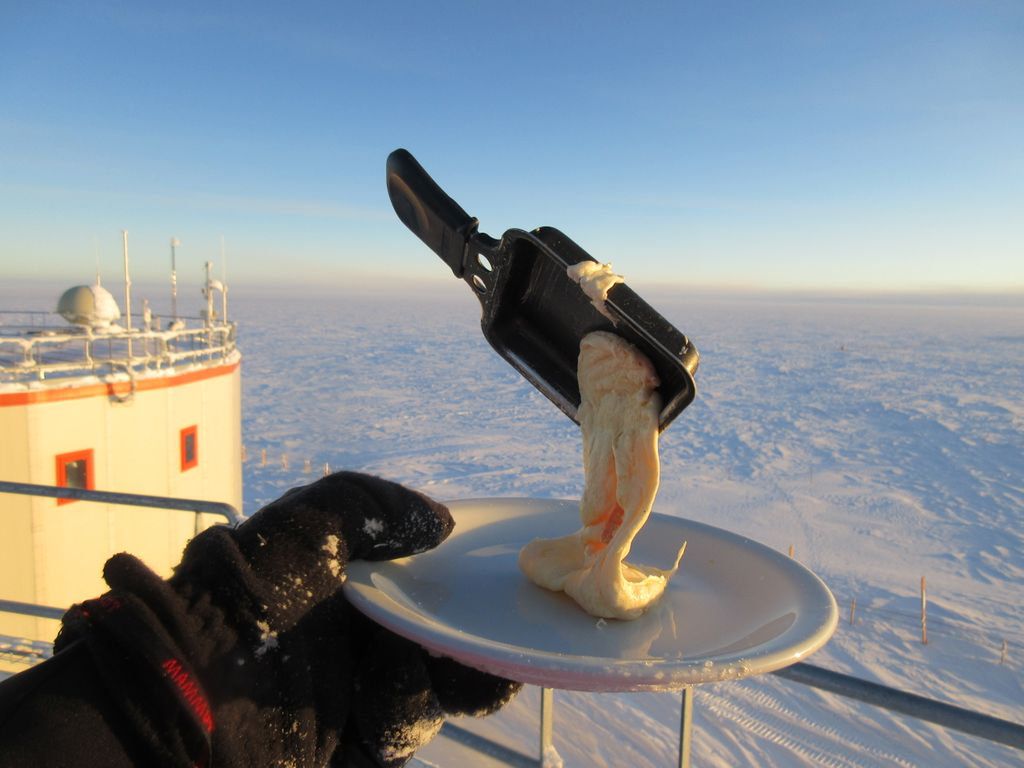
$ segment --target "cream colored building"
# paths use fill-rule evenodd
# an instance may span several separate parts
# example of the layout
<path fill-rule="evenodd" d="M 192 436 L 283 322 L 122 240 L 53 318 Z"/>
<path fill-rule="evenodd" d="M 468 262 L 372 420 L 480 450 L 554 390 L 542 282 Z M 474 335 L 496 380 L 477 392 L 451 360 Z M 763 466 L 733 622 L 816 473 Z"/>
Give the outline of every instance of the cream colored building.
<path fill-rule="evenodd" d="M 11 323 L 0 324 L 0 480 L 222 502 L 242 509 L 240 355 L 235 346 L 235 325 L 205 318 L 195 328 L 125 330 L 117 327 L 27 328 L 11 335 Z M 0 493 L 0 599 L 62 608 L 105 591 L 101 570 L 107 557 L 122 550 L 133 553 L 162 575 L 168 575 L 189 539 L 199 530 L 222 520 L 189 512 Z M 51 641 L 57 629 L 56 621 L 0 612 L 0 635 Z"/>

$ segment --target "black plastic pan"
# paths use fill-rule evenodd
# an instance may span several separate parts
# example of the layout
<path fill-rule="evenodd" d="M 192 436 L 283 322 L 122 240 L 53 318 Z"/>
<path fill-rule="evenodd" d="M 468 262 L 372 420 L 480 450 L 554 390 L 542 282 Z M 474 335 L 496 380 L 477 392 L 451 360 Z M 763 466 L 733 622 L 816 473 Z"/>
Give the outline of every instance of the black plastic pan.
<path fill-rule="evenodd" d="M 582 261 L 597 261 L 564 234 L 547 226 L 529 232 L 511 228 L 498 240 L 478 231 L 478 223 L 438 186 L 409 152 L 398 148 L 387 159 L 387 189 L 397 215 L 407 227 L 443 259 L 457 277 L 466 281 L 479 299 L 482 309 L 481 328 L 492 347 L 575 422 L 580 401 L 576 369 L 581 338 L 593 331 L 602 330 L 618 334 L 638 347 L 652 362 L 658 374 L 663 405 L 658 425 L 662 431 L 695 397 L 694 375 L 700 356 L 691 342 L 624 283 L 610 289 L 605 306 L 615 321 L 601 314 L 567 272 L 568 267 Z"/>

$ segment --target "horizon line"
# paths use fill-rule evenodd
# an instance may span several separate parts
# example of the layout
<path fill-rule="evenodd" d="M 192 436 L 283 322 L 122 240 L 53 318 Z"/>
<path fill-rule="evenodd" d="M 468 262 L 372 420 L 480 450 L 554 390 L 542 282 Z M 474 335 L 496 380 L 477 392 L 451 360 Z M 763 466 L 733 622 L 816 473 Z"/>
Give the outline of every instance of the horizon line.
<path fill-rule="evenodd" d="M 894 285 L 839 285 L 832 283 L 795 285 L 742 283 L 725 281 L 650 281 L 641 278 L 625 282 L 642 294 L 684 291 L 707 296 L 819 298 L 982 298 L 989 297 L 1007 299 L 1019 297 L 1024 301 L 1024 284 L 1004 286 Z M 405 293 L 414 288 L 426 292 L 444 291 L 461 280 L 453 276 L 433 275 L 389 275 L 370 272 L 349 273 L 345 281 L 334 275 L 317 275 L 304 280 L 291 275 L 283 279 L 267 276 L 237 277 L 227 283 L 231 288 L 263 293 L 269 290 L 290 295 L 303 292 L 313 295 L 322 295 L 337 291 L 363 290 L 378 295 L 389 292 L 388 287 L 393 287 L 396 293 Z M 18 275 L 4 276 L 0 273 L 0 296 L 17 285 L 42 289 L 52 287 L 56 291 L 82 283 L 64 280 L 55 276 Z M 166 278 L 155 279 L 148 275 L 132 278 L 132 293 L 166 290 L 168 285 Z M 107 277 L 103 284 L 116 296 L 124 281 Z M 201 278 L 184 279 L 179 275 L 177 285 L 202 285 Z"/>

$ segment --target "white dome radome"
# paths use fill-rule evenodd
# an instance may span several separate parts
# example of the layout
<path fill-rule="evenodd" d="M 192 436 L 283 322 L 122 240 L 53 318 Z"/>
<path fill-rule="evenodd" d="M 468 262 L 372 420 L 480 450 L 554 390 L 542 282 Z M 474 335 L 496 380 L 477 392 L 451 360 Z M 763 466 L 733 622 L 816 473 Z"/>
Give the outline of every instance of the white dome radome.
<path fill-rule="evenodd" d="M 73 287 L 65 291 L 58 300 L 57 311 L 69 323 L 92 328 L 105 328 L 120 318 L 121 313 L 116 301 L 110 292 L 97 283 L 91 286 L 82 285 Z"/>

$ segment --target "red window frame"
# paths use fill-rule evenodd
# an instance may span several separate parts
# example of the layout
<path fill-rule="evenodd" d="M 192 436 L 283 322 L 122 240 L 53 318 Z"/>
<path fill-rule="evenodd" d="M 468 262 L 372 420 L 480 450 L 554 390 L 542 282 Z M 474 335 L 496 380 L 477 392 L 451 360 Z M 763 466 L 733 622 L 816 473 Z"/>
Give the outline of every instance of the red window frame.
<path fill-rule="evenodd" d="M 198 464 L 198 425 L 194 425 L 184 428 L 180 432 L 180 464 L 182 472 L 197 466 Z M 192 456 L 190 460 L 187 455 L 187 441 L 188 437 L 192 437 Z"/>
<path fill-rule="evenodd" d="M 92 448 L 83 450 L 59 454 L 55 457 L 56 475 L 56 486 L 69 488 L 67 470 L 69 464 L 80 461 L 85 461 L 85 489 L 94 491 L 94 452 Z M 69 498 L 57 498 L 57 504 L 61 506 L 78 500 Z"/>

